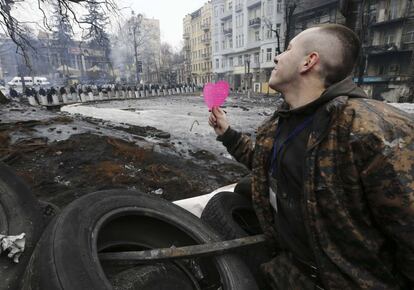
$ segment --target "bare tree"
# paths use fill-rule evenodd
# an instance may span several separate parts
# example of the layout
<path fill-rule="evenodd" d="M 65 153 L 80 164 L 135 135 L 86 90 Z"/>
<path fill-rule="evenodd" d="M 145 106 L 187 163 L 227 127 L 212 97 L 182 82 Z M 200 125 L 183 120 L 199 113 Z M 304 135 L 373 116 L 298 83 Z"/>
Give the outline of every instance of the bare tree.
<path fill-rule="evenodd" d="M 281 42 L 282 36 L 280 31 L 273 23 L 269 18 L 265 17 L 263 21 L 268 29 L 276 35 L 277 43 L 277 52 L 279 55 L 282 51 L 286 50 L 290 40 L 291 35 L 291 31 L 293 28 L 293 15 L 296 9 L 301 6 L 301 1 L 305 0 L 296 0 L 290 1 L 286 0 L 284 4 L 284 8 L 285 12 L 284 17 L 284 26 L 285 28 L 283 38 L 284 40 L 283 49 L 281 49 Z"/>
<path fill-rule="evenodd" d="M 53 40 L 58 48 L 60 60 L 62 67 L 62 71 L 65 75 L 65 69 L 68 70 L 69 58 L 69 54 L 68 50 L 73 42 L 73 30 L 70 21 L 67 16 L 59 14 L 61 8 L 59 7 L 60 3 L 57 2 L 52 5 L 54 10 L 54 21 L 52 30 L 53 32 Z M 68 71 L 66 71 L 66 75 L 69 75 Z"/>
<path fill-rule="evenodd" d="M 116 34 L 112 36 L 112 43 L 111 58 L 116 67 L 122 71 L 120 72 L 130 77 L 131 73 L 133 70 L 137 80 L 138 78 L 137 64 L 143 67 L 151 65 L 152 54 L 154 53 L 148 45 L 149 41 L 151 38 L 151 31 L 136 19 L 135 13 L 128 19 L 118 23 L 118 30 Z"/>
<path fill-rule="evenodd" d="M 22 55 L 26 61 L 26 64 L 29 64 L 28 57 L 28 49 L 36 50 L 25 33 L 24 27 L 18 17 L 18 12 L 17 10 L 17 16 L 13 15 L 12 8 L 16 1 L 10 0 L 0 0 L 0 23 L 4 28 L 6 33 L 13 41 L 17 46 L 16 52 Z M 78 7 L 86 7 L 84 6 L 92 0 L 37 0 L 38 8 L 43 15 L 43 27 L 50 31 L 52 30 L 48 22 L 48 17 L 43 6 L 46 4 L 50 4 L 55 3 L 58 8 L 56 12 L 64 18 L 73 20 L 74 22 L 78 24 L 81 29 L 83 24 L 91 24 L 86 20 L 79 19 Z M 111 11 L 115 12 L 119 10 L 113 0 L 98 0 L 96 3 L 104 7 L 106 11 Z M 18 2 L 23 2 L 26 0 L 21 0 Z"/>

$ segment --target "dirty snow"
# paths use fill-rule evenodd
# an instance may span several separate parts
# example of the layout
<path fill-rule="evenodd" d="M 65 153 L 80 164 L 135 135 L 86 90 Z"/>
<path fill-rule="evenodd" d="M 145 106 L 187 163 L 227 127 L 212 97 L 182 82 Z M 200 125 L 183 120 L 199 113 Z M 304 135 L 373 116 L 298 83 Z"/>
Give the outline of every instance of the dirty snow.
<path fill-rule="evenodd" d="M 216 136 L 213 130 L 208 124 L 208 120 L 209 112 L 201 96 L 175 96 L 173 97 L 158 97 L 147 99 L 119 100 L 115 101 L 90 104 L 77 104 L 65 106 L 60 110 L 72 114 L 77 114 L 124 125 L 147 126 L 151 126 L 171 134 L 170 140 L 179 150 L 184 151 L 191 150 L 195 148 L 207 150 L 227 157 L 228 155 L 225 149 L 215 140 Z M 243 132 L 253 135 L 258 125 L 268 116 L 272 114 L 273 108 L 263 103 L 271 101 L 269 99 L 265 100 L 261 97 L 257 104 L 252 103 L 243 106 L 241 100 L 235 97 L 230 97 L 224 107 L 226 111 L 232 127 Z"/>

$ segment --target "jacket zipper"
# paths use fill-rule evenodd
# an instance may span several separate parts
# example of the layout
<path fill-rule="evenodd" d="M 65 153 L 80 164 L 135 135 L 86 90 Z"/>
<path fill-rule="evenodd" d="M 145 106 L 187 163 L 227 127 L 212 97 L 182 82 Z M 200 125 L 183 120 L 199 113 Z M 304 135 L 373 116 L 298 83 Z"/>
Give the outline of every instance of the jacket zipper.
<path fill-rule="evenodd" d="M 320 267 L 321 263 L 320 258 L 318 254 L 319 250 L 316 245 L 314 238 L 314 233 L 311 228 L 309 222 L 310 221 L 308 209 L 308 203 L 311 202 L 308 198 L 307 190 L 305 188 L 305 184 L 307 179 L 305 179 L 305 175 L 306 169 L 303 172 L 303 181 L 304 186 L 303 191 L 303 198 L 302 207 L 303 214 L 305 221 L 304 225 L 306 230 L 309 237 L 309 241 L 310 245 L 313 250 L 314 257 L 318 275 L 320 280 L 324 285 L 321 285 L 326 288 L 323 274 Z M 312 150 L 322 142 L 328 134 L 329 130 L 327 128 L 324 133 L 318 139 L 313 145 L 306 150 L 305 157 L 306 165 L 309 165 L 309 160 L 308 156 L 310 151 Z M 314 160 L 312 166 L 314 169 L 315 165 L 315 155 L 313 158 Z M 308 139 L 311 139 L 313 133 L 312 131 Z M 332 123 L 331 121 L 328 127 L 329 128 Z M 306 167 L 310 168 L 309 166 Z"/>

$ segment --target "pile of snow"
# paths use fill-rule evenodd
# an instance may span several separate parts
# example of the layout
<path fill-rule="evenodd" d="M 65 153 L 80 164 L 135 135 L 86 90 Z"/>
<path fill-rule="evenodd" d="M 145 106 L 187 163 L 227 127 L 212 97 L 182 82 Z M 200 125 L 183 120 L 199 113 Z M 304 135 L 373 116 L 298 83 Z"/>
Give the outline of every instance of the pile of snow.
<path fill-rule="evenodd" d="M 388 103 L 391 105 L 397 108 L 405 111 L 409 113 L 414 114 L 414 103 Z"/>

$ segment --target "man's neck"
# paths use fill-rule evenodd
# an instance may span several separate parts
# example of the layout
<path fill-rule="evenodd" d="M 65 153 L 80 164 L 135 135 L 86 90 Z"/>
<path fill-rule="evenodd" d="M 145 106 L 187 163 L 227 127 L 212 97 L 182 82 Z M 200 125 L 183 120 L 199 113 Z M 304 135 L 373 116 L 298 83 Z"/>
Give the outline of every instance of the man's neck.
<path fill-rule="evenodd" d="M 295 109 L 306 105 L 310 103 L 319 98 L 326 88 L 322 87 L 316 87 L 308 86 L 304 88 L 299 85 L 294 88 L 283 94 L 284 96 L 285 101 L 289 104 L 290 108 L 291 109 Z"/>

